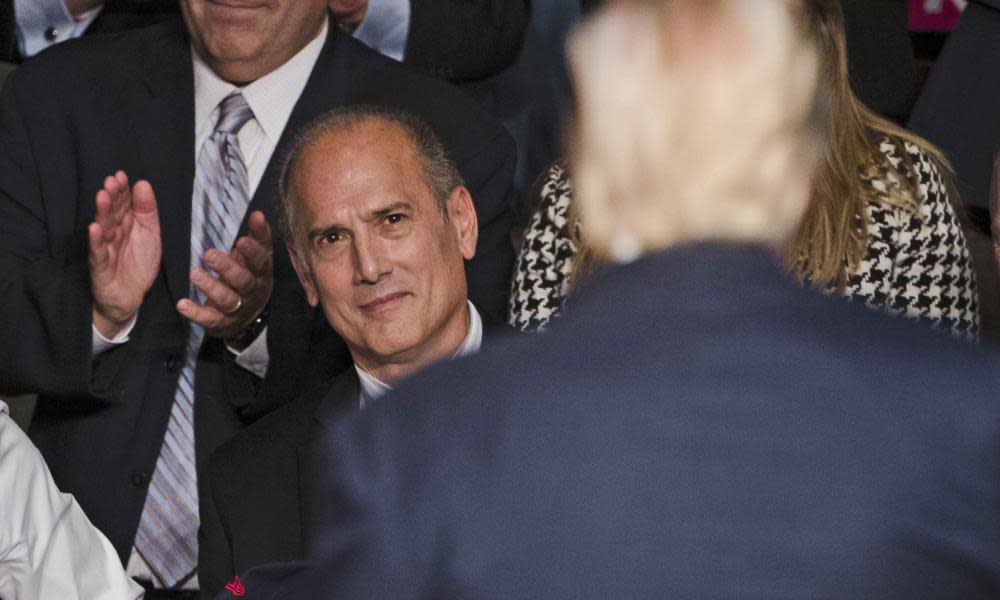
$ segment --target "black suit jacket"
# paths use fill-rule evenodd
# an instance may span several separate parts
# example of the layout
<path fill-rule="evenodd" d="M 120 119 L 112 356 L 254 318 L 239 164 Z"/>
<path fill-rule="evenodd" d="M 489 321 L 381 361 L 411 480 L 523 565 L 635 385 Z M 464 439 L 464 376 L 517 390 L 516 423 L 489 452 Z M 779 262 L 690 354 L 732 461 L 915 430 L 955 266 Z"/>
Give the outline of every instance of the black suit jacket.
<path fill-rule="evenodd" d="M 337 416 L 358 409 L 359 381 L 353 368 L 261 419 L 216 450 L 211 456 L 207 472 L 206 491 L 200 499 L 201 527 L 199 531 L 199 584 L 204 597 L 212 597 L 234 576 L 254 566 L 275 562 L 300 560 L 306 557 L 310 526 L 303 518 L 303 503 L 309 495 L 303 493 L 310 485 L 311 444 L 320 431 L 329 426 Z"/>
<path fill-rule="evenodd" d="M 411 18 L 404 58 L 404 62 L 426 71 L 440 78 L 457 83 L 478 80 L 497 73 L 512 64 L 520 52 L 531 14 L 530 0 L 412 0 L 411 5 Z"/>
<path fill-rule="evenodd" d="M 864 103 L 880 114 L 902 125 L 907 121 L 916 99 L 917 79 L 913 48 L 907 27 L 908 8 L 906 3 L 895 0 L 841 0 L 845 19 L 850 79 L 854 91 Z"/>
<path fill-rule="evenodd" d="M 207 471 L 206 491 L 201 498 L 201 527 L 198 532 L 198 583 L 204 596 L 210 598 L 237 574 L 257 565 L 304 559 L 306 555 L 305 541 L 309 535 L 308 524 L 302 520 L 303 490 L 309 488 L 309 447 L 314 437 L 337 416 L 357 408 L 359 385 L 355 369 L 348 369 L 335 378 L 264 417 L 223 445 L 212 454 Z"/>
<path fill-rule="evenodd" d="M 321 536 L 328 511 L 324 485 L 316 480 L 324 463 L 322 437 L 338 418 L 358 410 L 359 384 L 355 369 L 351 368 L 261 419 L 218 448 L 210 457 L 206 492 L 201 499 L 201 528 L 199 532 L 199 583 L 204 596 L 211 597 L 236 575 L 258 565 L 303 559 L 316 553 L 327 543 Z M 511 332 L 506 325 L 484 317 L 484 348 Z"/>
<path fill-rule="evenodd" d="M 579 291 L 571 310 L 544 335 L 485 349 L 479 355 L 424 371 L 383 402 L 333 426 L 326 455 L 331 524 L 349 541 L 362 541 L 328 567 L 295 583 L 273 567 L 242 578 L 248 598 L 995 598 L 1000 592 L 1000 452 L 1000 363 L 992 352 L 794 285 L 765 249 L 706 245 L 677 249 L 609 271 Z M 336 510 L 345 504 L 368 515 L 352 528 Z"/>
<path fill-rule="evenodd" d="M 1000 147 L 1000 79 L 994 66 L 1000 63 L 1000 0 L 970 0 L 958 24 L 951 33 L 916 103 L 909 125 L 912 130 L 928 139 L 943 150 L 956 170 L 958 192 L 971 209 L 970 213 L 977 226 L 989 235 L 989 190 L 993 159 Z"/>
<path fill-rule="evenodd" d="M 72 493 L 125 559 L 131 545 L 165 429 L 184 354 L 188 327 L 173 306 L 189 289 L 190 206 L 194 171 L 193 80 L 188 38 L 179 19 L 150 28 L 62 43 L 21 66 L 11 77 L 0 101 L 0 328 L 0 393 L 41 392 L 30 432 L 62 490 Z M 330 28 L 330 35 L 250 205 L 274 219 L 279 161 L 293 133 L 319 114 L 337 106 L 362 102 L 402 105 L 433 125 L 471 188 L 481 224 L 480 253 L 469 264 L 470 296 L 498 313 L 503 305 L 512 255 L 507 238 L 509 192 L 515 156 L 508 134 L 469 100 L 445 84 L 420 76 Z M 195 436 L 199 467 L 215 447 L 266 408 L 254 407 L 255 393 L 274 388 L 270 401 L 275 405 L 348 365 L 348 356 L 320 313 L 308 308 L 281 241 L 277 240 L 269 338 L 272 363 L 262 389 L 251 375 L 231 365 L 228 352 L 217 339 L 203 344 L 196 376 Z M 135 180 L 148 178 L 157 194 L 163 241 L 162 269 L 142 305 L 130 342 L 91 361 L 91 300 L 87 263 L 87 225 L 94 215 L 94 195 L 105 176 L 122 168 Z"/>

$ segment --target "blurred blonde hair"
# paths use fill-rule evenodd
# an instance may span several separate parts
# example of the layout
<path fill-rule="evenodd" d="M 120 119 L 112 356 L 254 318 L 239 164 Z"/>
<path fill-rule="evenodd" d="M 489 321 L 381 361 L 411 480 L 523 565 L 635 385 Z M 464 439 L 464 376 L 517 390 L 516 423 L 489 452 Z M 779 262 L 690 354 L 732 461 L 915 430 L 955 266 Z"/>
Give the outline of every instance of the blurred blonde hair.
<path fill-rule="evenodd" d="M 699 240 L 782 244 L 794 229 L 807 205 L 810 178 L 819 156 L 821 144 L 815 93 L 818 59 L 816 49 L 792 22 L 802 14 L 786 0 L 624 0 L 610 4 L 576 31 L 567 46 L 577 91 L 577 122 L 571 142 L 571 157 L 584 240 L 598 260 L 628 260 L 644 253 Z"/>
<path fill-rule="evenodd" d="M 913 144 L 933 160 L 944 178 L 947 193 L 954 203 L 958 198 L 950 165 L 942 153 L 927 141 L 881 117 L 862 103 L 853 92 L 849 80 L 845 24 L 840 0 L 803 0 L 804 18 L 800 20 L 804 34 L 815 40 L 820 52 L 820 93 L 828 98 L 825 117 L 827 145 L 813 184 L 812 199 L 801 223 L 785 251 L 786 268 L 797 278 L 822 288 L 832 284 L 842 288 L 864 258 L 868 248 L 868 204 L 886 203 L 918 215 L 921 201 L 917 168 L 910 154 L 901 146 L 905 143 Z M 879 148 L 880 141 L 885 139 L 898 146 L 899 168 L 892 166 Z M 881 191 L 871 184 L 872 180 L 882 181 Z"/>

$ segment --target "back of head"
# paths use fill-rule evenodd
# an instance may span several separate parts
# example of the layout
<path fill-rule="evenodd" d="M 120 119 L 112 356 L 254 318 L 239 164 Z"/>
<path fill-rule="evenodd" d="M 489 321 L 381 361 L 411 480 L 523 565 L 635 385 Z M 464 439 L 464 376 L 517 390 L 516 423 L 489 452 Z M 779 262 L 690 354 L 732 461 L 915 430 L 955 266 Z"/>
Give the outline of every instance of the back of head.
<path fill-rule="evenodd" d="M 778 244 L 784 241 L 802 214 L 808 199 L 809 183 L 819 152 L 819 128 L 816 122 L 817 51 L 792 22 L 801 17 L 783 0 L 631 0 L 608 5 L 581 28 L 570 42 L 570 55 L 578 96 L 578 119 L 572 156 L 585 239 L 600 254 L 622 259 L 680 244 L 708 240 Z"/>

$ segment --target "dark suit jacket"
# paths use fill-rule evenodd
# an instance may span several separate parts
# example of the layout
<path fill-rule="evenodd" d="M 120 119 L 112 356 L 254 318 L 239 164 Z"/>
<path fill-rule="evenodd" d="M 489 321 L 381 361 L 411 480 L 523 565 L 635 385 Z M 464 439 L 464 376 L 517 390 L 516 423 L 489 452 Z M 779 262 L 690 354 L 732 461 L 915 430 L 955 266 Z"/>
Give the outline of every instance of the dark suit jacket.
<path fill-rule="evenodd" d="M 124 559 L 132 542 L 165 429 L 189 330 L 173 306 L 189 289 L 190 206 L 194 171 L 193 82 L 189 42 L 179 20 L 140 30 L 64 42 L 21 66 L 11 77 L 0 101 L 0 329 L 7 340 L 0 347 L 0 393 L 42 392 L 30 431 L 62 490 L 73 493 L 93 522 L 109 537 Z M 445 84 L 420 76 L 377 54 L 333 28 L 250 206 L 274 219 L 279 161 L 292 134 L 318 115 L 337 106 L 364 102 L 399 105 L 423 117 L 435 128 L 472 190 L 481 224 L 479 254 L 469 265 L 470 296 L 498 313 L 503 305 L 512 253 L 507 238 L 509 191 L 515 157 L 508 134 L 469 100 Z M 90 360 L 91 304 L 87 266 L 87 223 L 93 219 L 95 193 L 105 176 L 121 167 L 135 180 L 148 178 L 157 194 L 164 243 L 162 269 L 140 309 L 138 322 L 128 344 Z M 275 244 L 275 279 L 268 338 L 273 359 L 264 388 L 278 390 L 269 400 L 276 404 L 335 374 L 350 361 L 320 312 L 309 309 L 280 239 Z M 195 435 L 199 466 L 214 448 L 264 409 L 254 410 L 254 377 L 228 364 L 229 354 L 216 339 L 203 345 L 196 378 Z"/>
<path fill-rule="evenodd" d="M 334 526 L 340 504 L 367 509 L 367 524 L 344 535 L 363 542 L 310 582 L 277 581 L 285 595 L 273 595 L 274 568 L 243 577 L 248 598 L 996 598 L 1000 592 L 1000 399 L 1000 363 L 992 352 L 794 285 L 764 249 L 704 245 L 677 249 L 609 271 L 581 290 L 565 317 L 543 336 L 495 345 L 474 357 L 426 370 L 391 397 L 357 416 L 339 421 L 329 435 L 328 501 Z M 447 398 L 435 392 L 447 384 Z"/>
<path fill-rule="evenodd" d="M 119 32 L 144 27 L 169 19 L 179 12 L 178 0 L 106 0 L 103 8 L 95 20 L 87 29 L 86 35 Z M 0 60 L 18 62 L 20 58 L 16 43 L 16 21 L 13 6 L 14 0 L 0 0 Z"/>
<path fill-rule="evenodd" d="M 358 411 L 359 384 L 355 369 L 351 368 L 261 419 L 218 448 L 209 459 L 207 489 L 201 500 L 201 528 L 199 532 L 199 582 L 203 595 L 210 598 L 235 576 L 257 565 L 303 559 L 312 554 L 311 549 L 325 542 L 317 536 L 319 527 L 313 522 L 314 517 L 325 523 L 327 498 L 320 491 L 324 486 L 316 481 L 325 446 L 315 444 L 340 416 Z M 484 342 L 486 348 L 510 330 L 505 324 L 484 317 Z"/>
<path fill-rule="evenodd" d="M 530 0 L 412 0 L 411 5 L 411 17 L 404 62 L 428 72 L 437 77 L 456 83 L 478 80 L 499 72 L 514 62 L 520 52 L 531 13 Z"/>
<path fill-rule="evenodd" d="M 962 198 L 972 209 L 972 218 L 983 231 L 989 234 L 988 197 L 993 158 L 1000 148 L 1000 79 L 994 67 L 1000 63 L 1000 0 L 971 0 L 957 25 L 951 33 L 914 108 L 909 127 L 941 148 L 951 161 L 956 171 L 958 189 Z"/>
<path fill-rule="evenodd" d="M 914 51 L 907 27 L 908 11 L 907 3 L 896 0 L 842 0 L 845 21 L 850 79 L 854 91 L 864 103 L 880 114 L 902 125 L 907 121 L 916 99 L 917 87 L 917 75 L 914 60 Z"/>
<path fill-rule="evenodd" d="M 352 368 L 259 420 L 212 453 L 207 471 L 206 491 L 200 499 L 201 527 L 199 531 L 199 583 L 203 596 L 212 597 L 235 575 L 257 565 L 305 559 L 306 541 L 310 533 L 309 526 L 302 518 L 302 502 L 308 497 L 301 491 L 309 486 L 311 456 L 310 447 L 316 435 L 340 415 L 357 409 L 359 386 L 356 371 Z"/>

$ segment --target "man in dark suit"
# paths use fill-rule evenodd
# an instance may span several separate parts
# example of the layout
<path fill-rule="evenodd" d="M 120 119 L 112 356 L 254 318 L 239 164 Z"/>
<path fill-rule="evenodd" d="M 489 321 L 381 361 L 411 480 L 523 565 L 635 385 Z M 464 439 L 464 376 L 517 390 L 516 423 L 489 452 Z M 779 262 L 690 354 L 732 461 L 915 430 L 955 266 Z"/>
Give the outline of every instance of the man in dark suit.
<path fill-rule="evenodd" d="M 311 303 L 321 305 L 333 329 L 345 337 L 356 366 L 262 419 L 221 446 L 210 458 L 206 493 L 202 496 L 199 575 L 202 592 L 210 597 L 235 575 L 259 564 L 306 558 L 310 544 L 309 503 L 317 499 L 312 493 L 312 440 L 342 414 L 354 412 L 433 360 L 477 352 L 482 337 L 500 332 L 467 301 L 467 288 L 462 263 L 475 253 L 475 211 L 460 175 L 427 125 L 404 113 L 364 107 L 335 110 L 305 131 L 291 149 L 282 185 L 286 216 L 295 221 L 287 235 L 295 265 Z M 371 213 L 380 218 L 365 221 Z"/>
<path fill-rule="evenodd" d="M 621 2 L 576 34 L 569 49 L 580 98 L 576 195 L 590 248 L 619 262 L 582 286 L 563 318 L 542 338 L 511 340 L 459 361 L 426 369 L 370 410 L 336 423 L 325 437 L 326 526 L 337 553 L 325 569 L 265 568 L 240 579 L 246 598 L 808 598 L 996 597 L 1000 590 L 1000 523 L 995 516 L 1000 500 L 1000 364 L 992 353 L 794 284 L 775 255 L 805 209 L 825 124 L 815 84 L 815 49 L 793 33 L 789 3 L 782 0 L 730 1 L 676 0 L 670 3 Z M 648 85 L 627 96 L 610 93 L 633 81 L 642 72 Z M 670 60 L 635 48 L 658 48 L 669 42 Z M 653 117 L 684 108 L 684 122 Z M 717 95 L 719 80 L 727 82 L 727 97 Z M 745 106 L 758 111 L 748 123 Z"/>
<path fill-rule="evenodd" d="M 292 135 L 317 115 L 337 106 L 371 102 L 403 106 L 431 122 L 474 193 L 481 227 L 477 257 L 468 263 L 470 295 L 486 312 L 501 310 L 512 255 L 507 240 L 509 192 L 514 160 L 511 141 L 498 124 L 447 85 L 421 77 L 371 51 L 328 24 L 325 0 L 284 0 L 247 8 L 190 0 L 183 3 L 188 29 L 178 20 L 148 29 L 63 43 L 17 69 L 5 88 L 0 114 L 0 262 L 4 274 L 0 328 L 18 343 L 4 343 L 0 358 L 0 392 L 41 392 L 31 432 L 61 488 L 72 494 L 129 563 L 150 562 L 132 551 L 149 490 L 157 483 L 167 430 L 184 421 L 196 441 L 175 464 L 201 464 L 211 451 L 255 414 L 252 397 L 241 389 L 281 390 L 269 399 L 276 404 L 349 365 L 349 357 L 323 317 L 307 305 L 279 237 L 275 239 L 272 271 L 267 226 L 276 202 L 278 161 Z M 200 223 L 214 201 L 205 185 L 235 185 L 244 168 L 243 196 L 250 203 L 229 223 L 243 233 L 239 242 L 200 253 L 191 248 L 204 233 L 193 224 L 192 205 Z M 243 162 L 227 158 L 225 180 L 203 169 L 205 150 L 234 134 L 219 130 L 225 100 L 239 94 L 252 113 L 223 156 L 246 151 Z M 232 353 L 244 343 L 239 331 L 256 330 L 266 313 L 265 383 L 233 363 Z M 189 317 L 206 331 L 205 344 L 188 351 Z M 188 396 L 188 416 L 172 414 L 182 392 Z"/>

